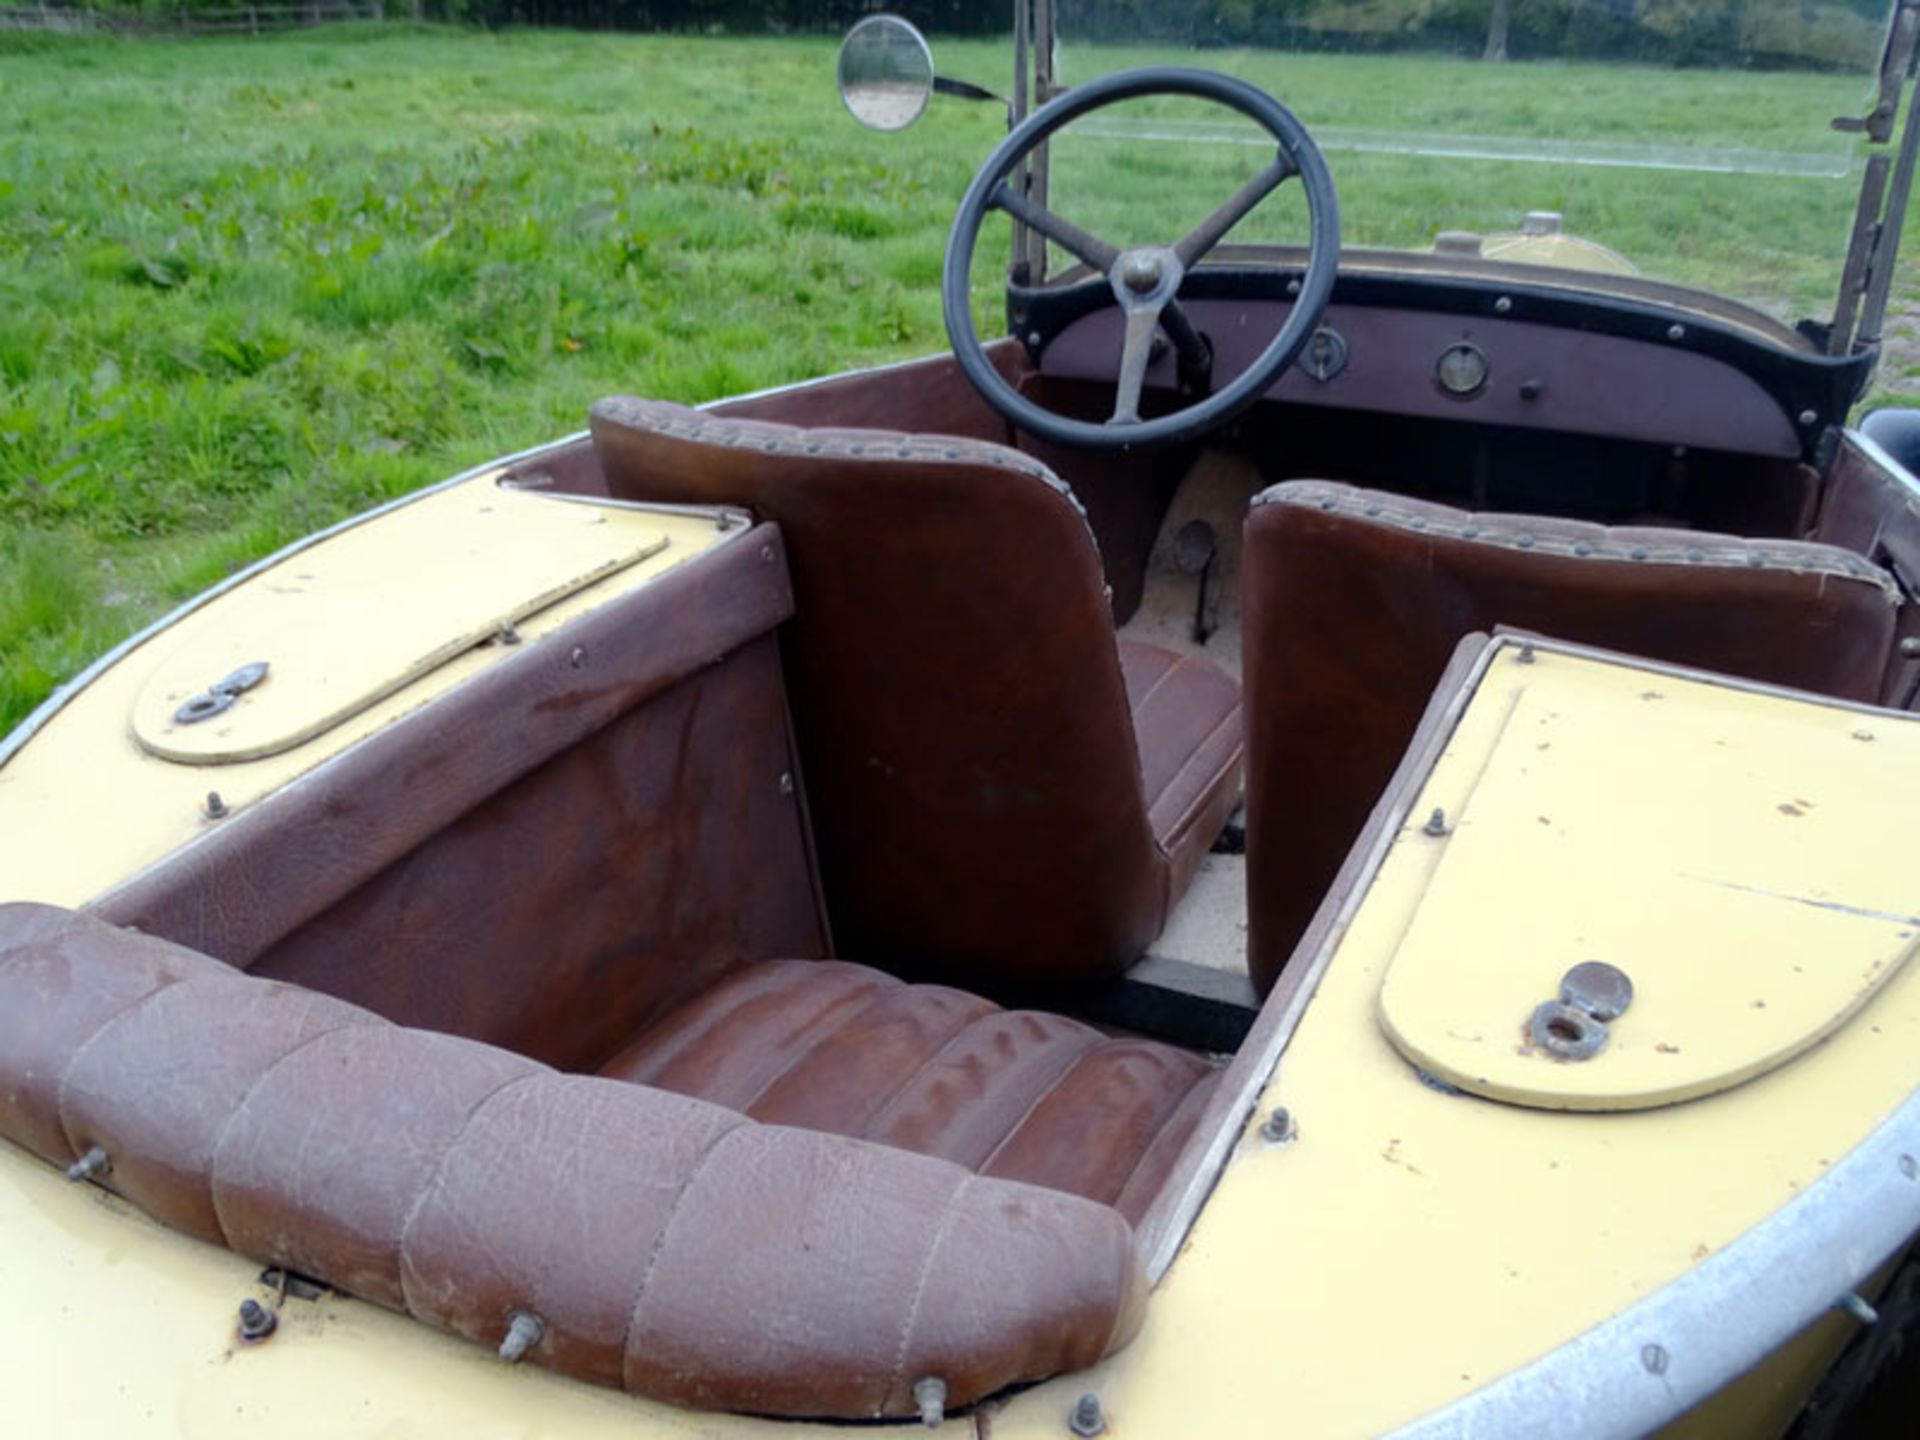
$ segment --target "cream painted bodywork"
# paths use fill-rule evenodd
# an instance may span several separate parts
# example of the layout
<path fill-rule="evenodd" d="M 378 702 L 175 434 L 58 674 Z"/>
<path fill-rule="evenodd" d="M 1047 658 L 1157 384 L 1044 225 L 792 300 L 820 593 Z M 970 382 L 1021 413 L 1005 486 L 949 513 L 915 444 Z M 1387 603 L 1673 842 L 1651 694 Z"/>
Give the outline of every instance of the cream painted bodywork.
<path fill-rule="evenodd" d="M 1719 707 L 1683 707 L 1651 726 L 1637 722 L 1668 700 L 1665 681 L 1638 689 L 1515 686 L 1499 742 L 1440 838 L 1433 882 L 1389 962 L 1378 998 L 1383 1028 L 1411 1062 L 1453 1084 L 1491 1098 L 1558 1109 L 1609 1110 L 1665 1105 L 1731 1087 L 1796 1055 L 1836 1030 L 1906 965 L 1920 942 L 1920 891 L 1906 847 L 1889 845 L 1862 853 L 1835 837 L 1898 834 L 1908 817 L 1920 816 L 1920 728 L 1806 706 L 1757 704 L 1733 722 Z M 1558 999 L 1561 975 L 1586 960 L 1609 961 L 1630 975 L 1637 994 L 1597 1055 L 1578 1064 L 1559 1060 L 1529 1042 L 1526 1022 L 1537 1004 Z M 1641 732 L 1623 767 L 1620 735 Z"/>
<path fill-rule="evenodd" d="M 1615 734 L 1616 762 L 1586 769 L 1584 783 L 1626 847 L 1690 800 L 1694 776 L 1688 757 L 1654 743 L 1679 712 L 1716 717 L 1728 736 L 1791 712 L 1840 731 L 1873 730 L 1878 784 L 1911 766 L 1920 719 L 1794 699 L 1541 649 L 1531 666 L 1503 645 L 1384 857 L 1209 1197 L 1155 1294 L 1141 1337 L 1103 1365 L 1016 1396 L 993 1416 L 993 1440 L 1057 1440 L 1067 1409 L 1083 1390 L 1099 1392 L 1117 1435 L 1373 1437 L 1444 1407 L 1655 1295 L 1817 1182 L 1920 1085 L 1920 967 L 1908 967 L 1827 1043 L 1740 1087 L 1687 1105 L 1618 1114 L 1559 1114 L 1442 1092 L 1423 1082 L 1378 1026 L 1378 989 L 1447 852 L 1421 829 L 1434 806 L 1460 815 L 1499 746 L 1537 744 L 1506 729 L 1516 690 L 1550 698 L 1565 712 L 1662 688 L 1666 703 L 1641 705 Z M 1895 834 L 1855 828 L 1826 837 L 1837 858 L 1879 875 L 1898 860 Z M 1719 859 L 1725 877 L 1764 876 L 1775 861 L 1779 832 L 1754 825 Z M 1645 950 L 1705 951 L 1723 937 L 1658 923 L 1641 936 Z M 1298 1138 L 1278 1145 L 1260 1136 L 1260 1117 L 1275 1104 L 1290 1108 Z M 1509 841 L 1532 844 L 1532 816 Z M 1793 776 L 1794 785 L 1826 782 L 1818 772 Z"/>
<path fill-rule="evenodd" d="M 1912 769 L 1920 722 L 1655 672 L 1543 648 L 1529 665 L 1500 647 L 1367 886 L 1214 1189 L 1155 1294 L 1142 1335 L 1112 1360 L 989 1406 L 984 1419 L 995 1440 L 1058 1440 L 1075 1397 L 1097 1390 L 1117 1436 L 1375 1436 L 1462 1398 L 1655 1295 L 1811 1187 L 1920 1084 L 1920 966 L 1902 969 L 1825 1043 L 1728 1092 L 1664 1109 L 1610 1114 L 1561 1114 L 1442 1092 L 1424 1083 L 1379 1028 L 1380 986 L 1445 868 L 1449 847 L 1420 831 L 1432 807 L 1465 818 L 1488 771 L 1536 739 L 1511 723 L 1522 702 L 1614 714 L 1615 764 L 1580 763 L 1561 780 L 1590 822 L 1629 847 L 1695 793 L 1698 744 L 1720 735 L 1748 742 L 1755 773 L 1781 775 L 1780 727 L 1846 739 L 1844 768 L 1796 753 L 1790 788 L 1839 814 Z M 695 1414 L 502 1364 L 477 1348 L 356 1300 L 287 1301 L 280 1332 L 262 1346 L 239 1346 L 231 1330 L 240 1299 L 266 1294 L 248 1261 L 162 1229 L 94 1188 L 71 1186 L 39 1161 L 0 1148 L 0 1391 L 18 1399 L 22 1433 L 92 1435 L 824 1436 L 845 1430 Z M 1879 896 L 1904 894 L 1890 870 L 1893 835 L 1833 822 L 1818 844 L 1837 875 L 1870 877 Z M 1778 882 L 1785 825 L 1733 827 L 1715 873 L 1740 886 Z M 1714 953 L 1723 937 L 1698 916 L 1647 917 L 1632 942 L 1647 957 Z M 1534 818 L 1488 815 L 1483 837 L 1519 848 L 1534 842 Z M 1290 1144 L 1261 1138 L 1258 1115 L 1285 1103 L 1299 1127 Z M 83 728 L 77 708 L 33 743 Z M 1655 682 L 1660 704 L 1637 698 Z"/>
<path fill-rule="evenodd" d="M 718 540 L 713 513 L 583 502 L 503 488 L 492 468 L 422 494 L 371 523 L 356 525 L 289 554 L 148 638 L 78 691 L 58 714 L 0 767 L 0 901 L 26 899 L 75 906 L 94 900 L 221 823 L 206 814 L 209 791 L 234 815 L 495 663 L 509 650 L 485 640 L 509 624 L 531 641 L 663 575 Z M 221 717 L 183 730 L 166 722 L 178 701 L 244 661 L 272 660 L 270 678 Z M 156 744 L 186 752 L 195 763 L 180 763 L 151 753 Z M 213 765 L 209 752 L 253 756 Z"/>

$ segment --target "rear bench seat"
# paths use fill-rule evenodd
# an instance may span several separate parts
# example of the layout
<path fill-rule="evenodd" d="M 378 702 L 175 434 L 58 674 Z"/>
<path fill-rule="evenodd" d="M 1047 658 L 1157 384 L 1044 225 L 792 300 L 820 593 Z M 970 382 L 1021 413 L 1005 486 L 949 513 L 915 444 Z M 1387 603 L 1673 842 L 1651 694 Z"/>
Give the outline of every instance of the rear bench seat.
<path fill-rule="evenodd" d="M 1548 517 L 1476 513 L 1323 480 L 1276 484 L 1255 498 L 1247 523 L 1242 571 L 1248 751 L 1249 969 L 1263 994 L 1277 977 L 1400 758 L 1456 645 L 1466 635 L 1503 626 L 1848 699 L 1873 702 L 1889 659 L 1900 595 L 1889 576 L 1853 552 L 1827 545 L 1652 528 L 1614 528 Z"/>
<path fill-rule="evenodd" d="M 50 906 L 0 905 L 0 1137 L 103 1185 L 182 1233 L 300 1273 L 492 1347 L 501 1345 L 517 1315 L 538 1321 L 528 1359 L 579 1378 L 683 1405 L 770 1414 L 855 1419 L 916 1414 L 918 1381 L 938 1378 L 950 1406 L 1097 1361 L 1129 1340 L 1141 1322 L 1148 1288 L 1128 1222 L 1110 1206 L 1008 1177 L 1023 1146 L 1046 1140 L 997 1105 L 960 1162 L 754 1119 L 736 1109 L 651 1086 L 569 1074 L 475 1040 L 408 1028 L 308 989 L 253 977 L 197 952 Z M 801 1002 L 810 986 L 877 1026 L 888 1016 L 966 1017 L 939 1084 L 951 1093 L 918 1113 L 952 1116 L 1006 1042 L 1057 1071 L 1061 1053 L 1083 1057 L 1052 1094 L 1090 1083 L 1129 1093 L 1151 1047 L 1106 1046 L 1044 1017 L 1003 1017 L 961 995 L 908 992 L 856 967 L 804 962 L 749 972 L 733 984 L 794 1014 L 791 1036 L 835 1006 Z M 620 1063 L 687 1075 L 713 1003 Z M 1083 1122 L 1097 1133 L 1109 1112 L 1085 1092 Z M 1074 1151 L 1112 1188 L 1094 1144 Z"/>

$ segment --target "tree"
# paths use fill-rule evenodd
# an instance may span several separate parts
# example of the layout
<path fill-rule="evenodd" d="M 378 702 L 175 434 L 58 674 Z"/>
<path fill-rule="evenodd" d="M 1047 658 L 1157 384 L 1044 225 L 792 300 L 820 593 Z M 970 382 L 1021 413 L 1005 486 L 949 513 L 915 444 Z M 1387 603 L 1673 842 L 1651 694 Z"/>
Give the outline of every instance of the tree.
<path fill-rule="evenodd" d="M 1488 32 L 1483 57 L 1484 61 L 1505 62 L 1508 58 L 1508 38 L 1511 20 L 1512 0 L 1493 0 Z"/>

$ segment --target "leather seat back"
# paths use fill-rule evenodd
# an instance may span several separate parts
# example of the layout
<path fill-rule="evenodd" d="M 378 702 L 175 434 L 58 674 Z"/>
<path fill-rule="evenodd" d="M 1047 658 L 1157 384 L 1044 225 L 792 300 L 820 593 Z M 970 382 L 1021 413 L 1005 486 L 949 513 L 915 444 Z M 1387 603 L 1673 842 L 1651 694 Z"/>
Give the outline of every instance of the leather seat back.
<path fill-rule="evenodd" d="M 1834 546 L 1466 511 L 1329 482 L 1299 481 L 1274 486 L 1256 498 L 1246 524 L 1243 570 L 1251 971 L 1260 988 L 1270 987 L 1390 777 L 1454 648 L 1464 636 L 1502 626 L 1849 699 L 1873 701 L 1888 661 L 1899 595 L 1887 576 L 1856 554 Z"/>
<path fill-rule="evenodd" d="M 594 406 L 591 432 L 610 491 L 618 499 L 746 506 L 782 527 L 798 607 L 782 646 L 837 952 L 887 966 L 915 958 L 954 975 L 1050 985 L 1111 975 L 1138 956 L 1162 925 L 1171 878 L 1151 828 L 1099 555 L 1078 503 L 1045 466 L 1008 448 L 979 441 L 721 419 L 666 403 L 619 397 Z"/>

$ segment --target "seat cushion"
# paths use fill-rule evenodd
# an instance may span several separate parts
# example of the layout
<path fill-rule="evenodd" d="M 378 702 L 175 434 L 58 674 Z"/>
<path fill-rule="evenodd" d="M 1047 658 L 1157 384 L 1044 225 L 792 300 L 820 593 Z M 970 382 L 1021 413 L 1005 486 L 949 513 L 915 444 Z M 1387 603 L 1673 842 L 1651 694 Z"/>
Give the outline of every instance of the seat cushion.
<path fill-rule="evenodd" d="M 1228 674 L 1207 661 L 1144 644 L 1121 640 L 1120 660 L 1138 748 L 1150 825 L 1172 866 L 1171 903 L 1176 903 L 1239 799 L 1244 748 L 1240 687 Z"/>
<path fill-rule="evenodd" d="M 1032 1183 L 1109 1204 L 1136 1224 L 1164 1180 L 1222 1072 L 1210 1060 L 1154 1041 L 1111 1037 L 1071 1019 L 1041 1012 L 1006 1011 L 984 999 L 942 986 L 907 984 L 876 969 L 844 962 L 775 960 L 741 970 L 647 1029 L 600 1070 L 602 1075 L 680 1093 L 733 1109 L 758 1121 L 854 1137 L 952 1161 L 983 1175 Z"/>

